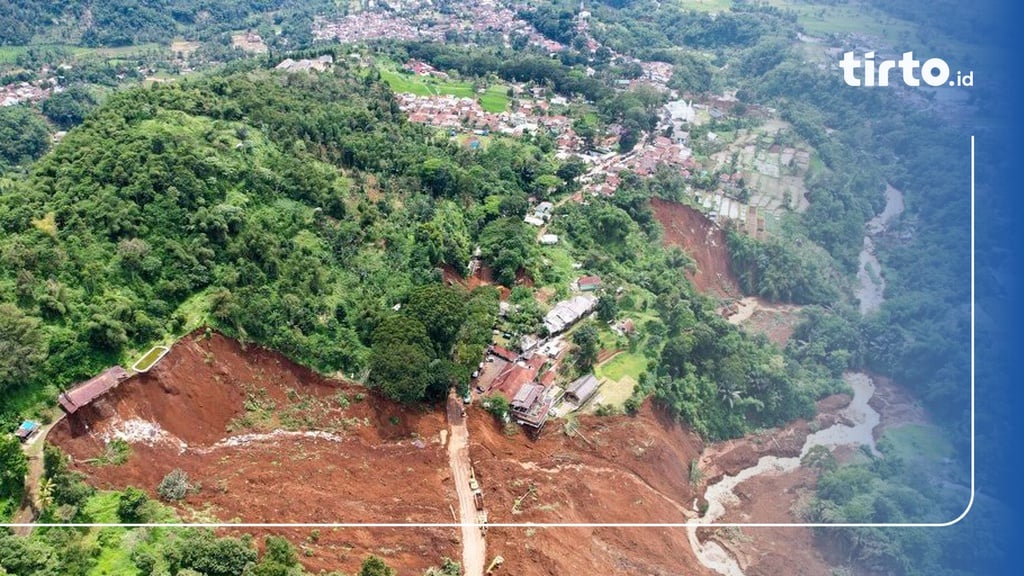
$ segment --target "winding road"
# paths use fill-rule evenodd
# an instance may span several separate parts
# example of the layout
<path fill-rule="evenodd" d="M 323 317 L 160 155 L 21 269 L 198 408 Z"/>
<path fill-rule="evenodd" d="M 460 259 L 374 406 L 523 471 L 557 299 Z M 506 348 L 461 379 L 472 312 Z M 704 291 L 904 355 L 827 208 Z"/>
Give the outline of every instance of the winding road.
<path fill-rule="evenodd" d="M 484 536 L 477 521 L 477 512 L 469 482 L 472 477 L 472 468 L 469 452 L 469 433 L 461 401 L 452 390 L 447 402 L 447 415 L 450 431 L 448 446 L 449 462 L 458 497 L 463 549 L 462 560 L 463 572 L 464 576 L 484 576 L 486 557 L 486 545 Z"/>

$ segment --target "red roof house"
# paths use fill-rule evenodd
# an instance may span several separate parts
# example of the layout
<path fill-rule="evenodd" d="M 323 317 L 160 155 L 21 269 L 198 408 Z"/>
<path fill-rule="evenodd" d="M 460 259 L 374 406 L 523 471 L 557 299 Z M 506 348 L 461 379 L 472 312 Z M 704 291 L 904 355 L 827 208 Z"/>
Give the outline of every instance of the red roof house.
<path fill-rule="evenodd" d="M 74 388 L 61 394 L 58 399 L 61 408 L 68 414 L 73 414 L 80 408 L 86 406 L 115 387 L 122 381 L 129 377 L 129 373 L 123 368 L 119 366 L 114 366 L 95 377 L 78 385 Z"/>

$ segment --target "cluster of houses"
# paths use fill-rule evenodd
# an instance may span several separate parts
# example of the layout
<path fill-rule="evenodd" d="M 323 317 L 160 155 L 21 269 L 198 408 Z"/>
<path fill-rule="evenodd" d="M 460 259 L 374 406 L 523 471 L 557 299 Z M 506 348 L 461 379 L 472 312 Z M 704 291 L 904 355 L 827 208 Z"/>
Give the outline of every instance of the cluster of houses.
<path fill-rule="evenodd" d="M 402 70 L 408 73 L 424 76 L 429 76 L 447 80 L 450 76 L 446 73 L 438 70 L 428 63 L 413 59 L 411 59 L 403 65 Z"/>
<path fill-rule="evenodd" d="M 479 135 L 486 135 L 493 132 L 514 136 L 519 136 L 544 130 L 553 136 L 560 151 L 576 152 L 582 148 L 582 141 L 572 128 L 572 120 L 565 115 L 549 113 L 550 105 L 545 101 L 515 100 L 514 110 L 495 113 L 484 111 L 478 101 L 472 98 L 447 95 L 433 95 L 423 96 L 407 93 L 397 94 L 399 106 L 410 121 L 457 132 L 472 132 Z"/>
<path fill-rule="evenodd" d="M 380 39 L 386 39 L 402 41 L 419 40 L 444 41 L 444 32 L 438 27 L 420 27 L 410 18 L 390 12 L 368 10 L 330 21 L 319 18 L 314 21 L 313 33 L 316 40 L 333 40 L 343 43 L 358 43 Z"/>
<path fill-rule="evenodd" d="M 500 394 L 510 399 L 510 419 L 521 425 L 539 431 L 555 412 L 554 407 L 560 402 L 567 402 L 573 408 L 580 408 L 595 395 L 600 385 L 598 380 L 592 373 L 577 379 L 564 388 L 555 384 L 559 366 L 563 358 L 564 344 L 559 341 L 556 346 L 528 351 L 518 354 L 497 345 L 490 347 L 489 362 L 501 362 L 497 376 L 490 381 L 486 388 L 478 387 L 478 391 L 485 396 Z M 549 356 L 548 351 L 556 352 Z"/>
<path fill-rule="evenodd" d="M 333 57 L 330 55 L 324 55 L 314 59 L 306 59 L 294 60 L 290 58 L 285 59 L 275 66 L 275 69 L 291 72 L 312 72 L 310 71 L 322 72 L 327 71 L 333 64 Z"/>
<path fill-rule="evenodd" d="M 401 110 L 406 113 L 410 121 L 440 128 L 458 130 L 469 127 L 487 131 L 497 126 L 497 122 L 492 115 L 485 112 L 477 101 L 471 98 L 447 95 L 429 96 L 420 96 L 405 93 L 396 95 Z"/>
<path fill-rule="evenodd" d="M 498 345 L 491 345 L 488 350 L 486 368 L 477 381 L 476 391 L 484 396 L 499 394 L 510 399 L 511 420 L 535 430 L 541 429 L 550 416 L 557 414 L 554 407 L 564 401 L 573 409 L 579 408 L 592 398 L 599 388 L 599 381 L 592 374 L 581 377 L 564 388 L 555 384 L 560 366 L 569 347 L 561 334 L 595 310 L 599 298 L 594 293 L 602 284 L 598 276 L 582 276 L 572 283 L 573 296 L 554 305 L 544 318 L 547 336 L 541 339 L 528 335 L 521 337 L 517 352 Z"/>
<path fill-rule="evenodd" d="M 447 4 L 444 12 L 439 11 L 437 6 L 429 0 L 390 0 L 386 3 L 379 3 L 374 0 L 366 0 L 363 10 L 332 20 L 318 18 L 314 21 L 313 33 L 316 40 L 333 40 L 345 43 L 356 43 L 374 40 L 429 40 L 444 42 L 449 38 L 464 35 L 491 34 L 499 35 L 508 46 L 514 36 L 525 36 L 529 44 L 537 46 L 552 54 L 566 49 L 565 45 L 546 38 L 512 10 L 496 0 L 467 0 Z"/>
<path fill-rule="evenodd" d="M 4 107 L 27 103 L 37 103 L 47 98 L 54 93 L 60 92 L 61 88 L 52 80 L 46 79 L 35 82 L 19 82 L 6 85 L 0 87 L 0 105 Z"/>

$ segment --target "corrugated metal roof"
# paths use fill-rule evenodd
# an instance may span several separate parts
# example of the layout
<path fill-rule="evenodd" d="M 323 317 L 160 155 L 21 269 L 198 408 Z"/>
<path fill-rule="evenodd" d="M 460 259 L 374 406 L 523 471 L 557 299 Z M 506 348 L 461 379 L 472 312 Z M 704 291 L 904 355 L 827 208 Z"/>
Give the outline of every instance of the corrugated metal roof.
<path fill-rule="evenodd" d="M 592 373 L 579 378 L 572 382 L 566 390 L 566 394 L 575 397 L 580 404 L 588 399 L 596 392 L 599 386 L 599 381 Z"/>
<path fill-rule="evenodd" d="M 119 383 L 129 377 L 129 373 L 123 368 L 119 366 L 114 366 L 93 378 L 60 395 L 58 400 L 63 410 L 70 414 L 87 405 L 114 387 Z"/>

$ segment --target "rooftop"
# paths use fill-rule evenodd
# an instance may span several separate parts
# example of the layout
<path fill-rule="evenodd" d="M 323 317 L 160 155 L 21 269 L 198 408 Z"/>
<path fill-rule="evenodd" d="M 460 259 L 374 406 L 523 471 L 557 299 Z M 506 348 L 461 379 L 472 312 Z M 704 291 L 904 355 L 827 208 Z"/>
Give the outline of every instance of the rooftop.
<path fill-rule="evenodd" d="M 588 374 L 573 381 L 566 389 L 566 395 L 571 397 L 574 402 L 581 405 L 587 401 L 597 390 L 599 386 L 599 380 L 592 374 Z"/>
<path fill-rule="evenodd" d="M 89 404 L 107 392 L 129 376 L 128 372 L 120 366 L 114 366 L 95 377 L 80 384 L 71 390 L 62 393 L 59 397 L 59 403 L 65 412 L 72 414 L 80 408 Z"/>
<path fill-rule="evenodd" d="M 528 366 L 524 366 L 517 364 L 510 364 L 493 382 L 488 390 L 489 393 L 500 392 L 510 398 L 515 398 L 519 393 L 523 387 L 533 381 L 537 374 L 537 370 Z"/>
<path fill-rule="evenodd" d="M 523 387 L 513 400 L 511 406 L 518 423 L 540 429 L 547 420 L 549 410 L 551 406 L 551 399 L 545 394 L 546 390 L 544 386 L 536 384 L 530 384 Z"/>

